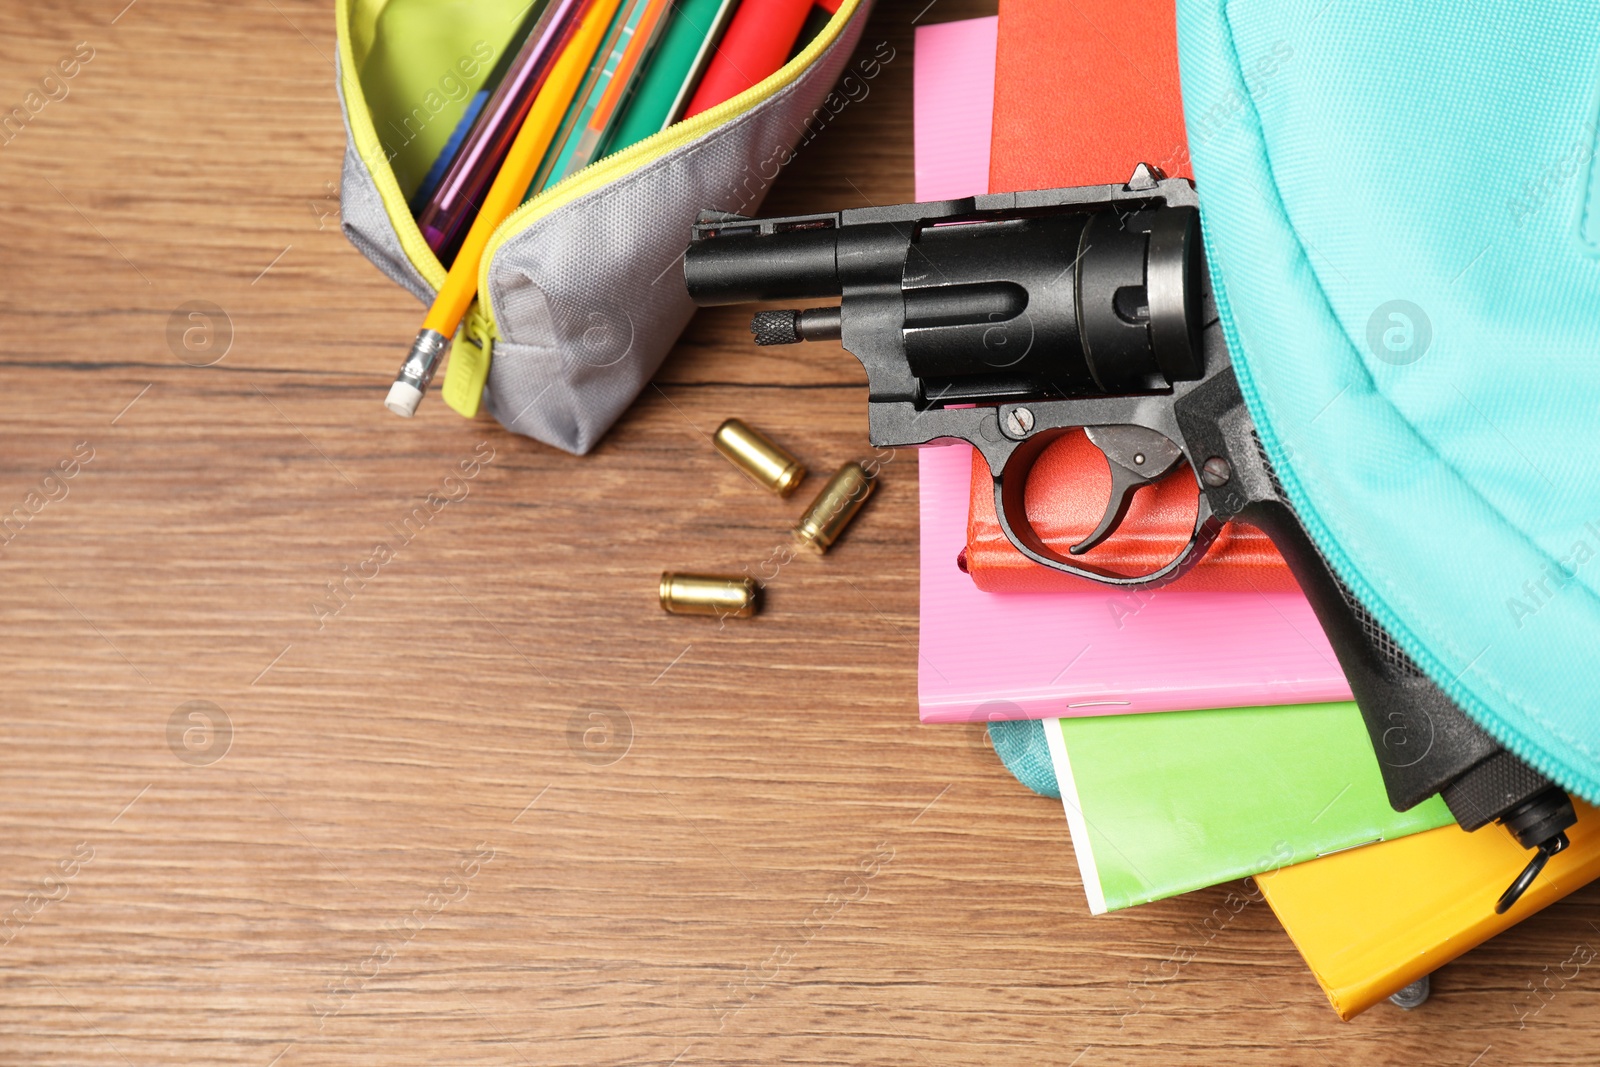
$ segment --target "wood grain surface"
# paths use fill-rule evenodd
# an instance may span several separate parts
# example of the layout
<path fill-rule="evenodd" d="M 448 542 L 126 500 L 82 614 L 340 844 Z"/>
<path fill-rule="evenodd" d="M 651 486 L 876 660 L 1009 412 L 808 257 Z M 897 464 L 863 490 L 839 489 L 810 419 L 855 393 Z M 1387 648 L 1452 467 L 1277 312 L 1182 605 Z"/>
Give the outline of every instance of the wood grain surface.
<path fill-rule="evenodd" d="M 1200 925 L 1231 887 L 1090 919 L 1058 803 L 1029 795 L 1003 769 L 976 726 L 919 727 L 915 711 L 917 478 L 910 455 L 892 457 L 877 497 L 833 555 L 781 567 L 760 618 L 740 624 L 664 616 L 654 599 L 663 568 L 739 570 L 768 560 L 815 485 L 785 503 L 753 489 L 711 449 L 706 434 L 730 414 L 766 429 L 822 471 L 866 451 L 863 376 L 850 356 L 827 346 L 756 352 L 735 308 L 700 313 L 657 378 L 595 453 L 580 460 L 429 403 L 412 423 L 391 417 L 379 403 L 421 313 L 340 236 L 336 190 L 344 137 L 333 89 L 333 5 L 314 1 L 78 0 L 0 7 L 0 113 L 18 106 L 83 41 L 93 56 L 0 149 L 3 372 L 0 419 L 0 514 L 26 511 L 0 538 L 0 986 L 0 1062 L 23 1064 L 1080 1064 L 1567 1064 L 1595 1059 L 1600 974 L 1561 975 L 1576 946 L 1600 943 L 1600 890 L 1584 890 L 1438 973 L 1433 1001 L 1410 1015 L 1386 1005 L 1341 1024 L 1265 905 L 1251 905 L 1219 932 Z M 911 27 L 993 11 L 993 0 L 882 0 L 863 41 L 896 49 L 883 75 L 780 175 L 766 209 L 786 213 L 911 199 Z M 433 493 L 455 498 L 413 520 L 402 547 L 329 618 L 315 608 Z M 212 306 L 214 365 L 186 366 L 170 333 Z"/>

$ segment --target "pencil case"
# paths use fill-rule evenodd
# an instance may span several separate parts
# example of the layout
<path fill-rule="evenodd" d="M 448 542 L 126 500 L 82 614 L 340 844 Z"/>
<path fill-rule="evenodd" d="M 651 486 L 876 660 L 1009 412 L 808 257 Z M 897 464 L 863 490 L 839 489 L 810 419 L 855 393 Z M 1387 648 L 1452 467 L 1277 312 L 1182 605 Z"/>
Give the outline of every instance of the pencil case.
<path fill-rule="evenodd" d="M 598 161 L 525 202 L 495 230 L 480 265 L 477 300 L 455 338 L 439 392 L 461 414 L 475 414 L 480 402 L 506 428 L 576 454 L 588 453 L 654 374 L 695 310 L 682 282 L 680 258 L 702 208 L 753 214 L 782 167 L 851 102 L 862 100 L 895 51 L 886 43 L 852 58 L 873 0 L 843 0 L 823 31 L 777 72 L 736 97 Z M 526 5 L 526 0 L 337 0 L 338 86 L 348 137 L 341 182 L 341 225 L 349 241 L 391 279 L 428 304 L 447 273 L 417 228 L 407 202 L 487 75 Z M 373 373 L 374 404 L 379 403 L 394 368 L 385 364 Z M 403 358 L 411 331 L 397 323 L 394 340 L 395 365 Z"/>

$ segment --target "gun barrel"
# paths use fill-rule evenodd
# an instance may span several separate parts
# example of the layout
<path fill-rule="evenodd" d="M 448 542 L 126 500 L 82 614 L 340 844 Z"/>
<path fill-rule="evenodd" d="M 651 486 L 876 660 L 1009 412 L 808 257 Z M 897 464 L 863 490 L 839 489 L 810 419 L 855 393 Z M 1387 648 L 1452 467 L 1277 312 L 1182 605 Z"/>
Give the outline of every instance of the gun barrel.
<path fill-rule="evenodd" d="M 685 252 L 684 275 L 690 297 L 701 307 L 771 300 L 812 300 L 843 295 L 837 264 L 837 229 L 811 229 L 767 234 L 737 233 L 697 238 Z"/>

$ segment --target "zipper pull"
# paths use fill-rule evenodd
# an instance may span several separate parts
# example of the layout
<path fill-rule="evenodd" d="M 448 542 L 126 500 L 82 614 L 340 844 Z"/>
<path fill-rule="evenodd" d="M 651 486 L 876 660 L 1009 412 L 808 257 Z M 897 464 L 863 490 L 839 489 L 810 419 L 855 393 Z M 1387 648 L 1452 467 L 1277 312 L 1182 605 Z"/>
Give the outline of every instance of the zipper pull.
<path fill-rule="evenodd" d="M 478 412 L 492 359 L 494 342 L 497 334 L 493 320 L 483 309 L 481 302 L 475 300 L 468 310 L 454 341 L 446 371 L 441 395 L 448 406 L 463 417 L 474 418 Z"/>

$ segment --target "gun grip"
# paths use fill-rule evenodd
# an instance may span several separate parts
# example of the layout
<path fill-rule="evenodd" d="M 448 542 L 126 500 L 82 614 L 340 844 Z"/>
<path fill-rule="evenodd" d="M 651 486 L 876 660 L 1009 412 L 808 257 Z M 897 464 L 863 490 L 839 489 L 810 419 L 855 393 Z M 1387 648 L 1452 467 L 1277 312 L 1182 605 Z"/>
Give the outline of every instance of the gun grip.
<path fill-rule="evenodd" d="M 1491 821 L 1500 821 L 1526 849 L 1550 843 L 1577 820 L 1566 793 L 1484 733 L 1413 661 L 1339 579 L 1298 520 L 1262 447 L 1232 372 L 1215 377 L 1183 398 L 1176 412 L 1191 454 L 1209 457 L 1200 465 L 1202 485 L 1215 513 L 1259 528 L 1274 542 L 1309 601 L 1332 646 L 1365 722 L 1392 808 L 1405 811 L 1438 792 L 1463 830 L 1473 831 Z"/>
<path fill-rule="evenodd" d="M 1264 530 L 1277 546 L 1309 600 L 1339 660 L 1364 719 L 1392 807 L 1403 811 L 1440 792 L 1464 829 L 1474 830 L 1550 788 L 1552 783 L 1505 750 L 1457 707 L 1453 700 L 1418 667 L 1336 576 L 1284 500 L 1253 500 L 1236 518 Z"/>

